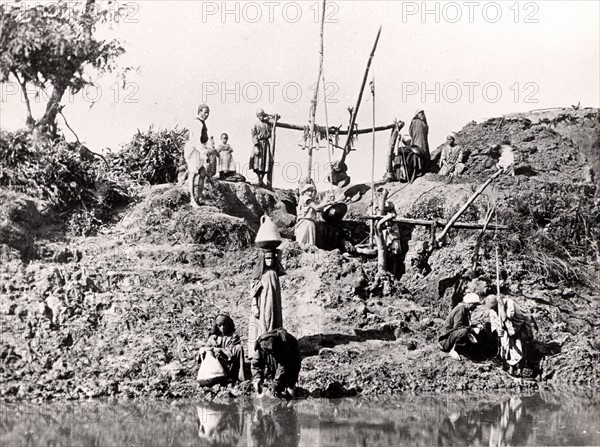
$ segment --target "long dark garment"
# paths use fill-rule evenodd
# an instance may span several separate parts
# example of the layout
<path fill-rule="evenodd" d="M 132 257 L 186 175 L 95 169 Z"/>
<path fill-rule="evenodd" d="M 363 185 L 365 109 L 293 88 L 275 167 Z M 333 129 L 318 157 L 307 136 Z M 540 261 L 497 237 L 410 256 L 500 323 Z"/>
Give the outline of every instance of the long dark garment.
<path fill-rule="evenodd" d="M 423 164 L 421 158 L 417 153 L 418 149 L 415 146 L 414 150 L 408 147 L 400 146 L 398 149 L 398 154 L 394 160 L 394 168 L 395 178 L 399 181 L 405 181 L 411 183 L 420 175 L 423 173 Z"/>
<path fill-rule="evenodd" d="M 301 366 L 301 356 L 297 339 L 293 336 L 283 329 L 277 329 L 261 335 L 256 342 L 255 351 L 256 355 L 252 360 L 251 367 L 253 380 L 273 379 L 272 390 L 281 394 L 287 388 L 294 388 L 297 382 Z"/>
<path fill-rule="evenodd" d="M 272 330 L 283 327 L 282 306 L 281 288 L 279 278 L 287 274 L 281 265 L 279 257 L 275 257 L 275 265 L 271 268 L 266 267 L 264 252 L 260 251 L 252 276 L 252 283 L 250 289 L 250 296 L 256 299 L 259 310 L 259 318 L 255 317 L 251 308 L 249 314 L 248 355 L 253 358 L 256 340 L 263 334 Z"/>
<path fill-rule="evenodd" d="M 445 331 L 438 339 L 444 352 L 450 352 L 453 348 L 460 354 L 462 353 L 458 351 L 465 351 L 472 343 L 469 339 L 469 334 L 471 333 L 470 322 L 470 312 L 463 303 L 459 303 L 449 314 L 445 322 Z"/>
<path fill-rule="evenodd" d="M 274 161 L 272 155 L 270 146 L 271 130 L 271 125 L 263 122 L 259 122 L 254 125 L 251 131 L 252 140 L 254 145 L 254 150 L 250 160 L 250 168 L 256 173 L 264 174 L 269 172 L 272 170 Z"/>
<path fill-rule="evenodd" d="M 429 128 L 426 119 L 422 119 L 415 117 L 411 122 L 409 132 L 412 139 L 412 144 L 418 148 L 418 154 L 422 162 L 423 170 L 426 170 L 429 164 L 431 158 L 428 140 L 428 132 Z"/>

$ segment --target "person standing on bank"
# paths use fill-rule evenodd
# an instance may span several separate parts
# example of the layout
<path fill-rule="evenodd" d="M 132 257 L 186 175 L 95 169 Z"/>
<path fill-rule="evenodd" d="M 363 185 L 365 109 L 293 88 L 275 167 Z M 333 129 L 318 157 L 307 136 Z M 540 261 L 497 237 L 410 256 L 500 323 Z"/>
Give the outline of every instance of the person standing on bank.
<path fill-rule="evenodd" d="M 323 209 L 334 202 L 327 202 L 320 205 L 316 205 L 316 189 L 313 183 L 308 183 L 303 186 L 300 192 L 300 196 L 297 209 L 297 223 L 294 230 L 296 241 L 303 247 L 316 246 L 316 226 L 315 222 L 319 214 L 323 212 Z"/>
<path fill-rule="evenodd" d="M 428 134 L 429 128 L 424 110 L 418 109 L 410 125 L 409 131 L 413 146 L 417 147 L 419 151 L 418 155 L 421 160 L 422 164 L 421 172 L 419 174 L 421 175 L 427 172 L 431 158 L 428 140 Z"/>
<path fill-rule="evenodd" d="M 253 144 L 253 151 L 250 160 L 250 168 L 254 171 L 258 178 L 258 186 L 262 186 L 273 187 L 270 183 L 265 186 L 264 178 L 267 174 L 267 183 L 273 168 L 274 162 L 270 141 L 275 117 L 269 115 L 262 109 L 258 109 L 256 115 L 259 120 L 251 129 L 251 133 Z"/>
<path fill-rule="evenodd" d="M 250 289 L 251 300 L 252 299 L 249 325 L 248 348 L 248 353 L 249 357 L 254 357 L 255 343 L 258 338 L 265 333 L 283 327 L 281 288 L 279 277 L 287 275 L 278 258 L 278 252 L 274 250 L 261 251 L 252 275 L 252 281 Z"/>
<path fill-rule="evenodd" d="M 533 327 L 531 317 L 519 307 L 511 297 L 503 296 L 488 295 L 486 298 L 486 305 L 489 309 L 489 315 L 492 332 L 496 332 L 500 340 L 500 356 L 504 363 L 503 367 L 507 368 L 510 374 L 516 376 L 521 374 L 526 360 L 530 343 L 534 340 Z"/>
<path fill-rule="evenodd" d="M 190 193 L 192 206 L 196 208 L 200 206 L 195 199 L 194 192 L 194 175 L 197 173 L 201 175 L 199 181 L 202 188 L 206 174 L 207 155 L 208 151 L 207 144 L 209 140 L 208 132 L 206 124 L 210 112 L 209 107 L 205 104 L 201 104 L 198 108 L 196 119 L 200 122 L 201 128 L 199 141 L 195 141 L 195 137 L 191 136 L 184 148 L 184 156 L 188 171 L 188 189 Z"/>

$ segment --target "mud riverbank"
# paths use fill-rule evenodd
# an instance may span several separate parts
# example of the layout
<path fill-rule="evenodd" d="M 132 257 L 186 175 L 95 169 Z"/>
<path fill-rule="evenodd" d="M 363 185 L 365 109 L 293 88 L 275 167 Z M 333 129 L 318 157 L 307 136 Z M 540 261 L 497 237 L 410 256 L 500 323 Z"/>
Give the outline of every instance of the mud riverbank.
<path fill-rule="evenodd" d="M 522 163 L 527 163 L 538 175 L 526 169 L 486 192 L 464 218 L 477 222 L 494 202 L 511 230 L 499 235 L 485 234 L 477 263 L 477 277 L 464 279 L 472 265 L 479 232 L 454 230 L 430 258 L 428 273 L 414 266 L 419 246 L 430 237 L 426 228 L 409 231 L 406 272 L 400 280 L 377 274 L 375 261 L 336 251 L 303 250 L 288 238 L 281 248 L 286 275 L 282 281 L 284 326 L 299 339 L 304 359 L 299 384 L 302 396 L 327 397 L 478 390 L 558 388 L 597 389 L 600 372 L 600 326 L 597 229 L 585 225 L 600 216 L 593 198 L 595 185 L 583 176 L 571 186 L 572 173 L 587 165 L 577 156 L 577 144 L 544 124 L 532 124 L 522 117 L 466 126 L 458 140 L 470 148 L 475 137 L 490 140 L 489 132 L 518 134 Z M 271 192 L 244 184 L 217 182 L 207 188 L 205 205 L 194 211 L 184 188 L 166 184 L 146 190 L 95 237 L 74 237 L 55 231 L 41 211 L 41 203 L 21 194 L 1 190 L 4 200 L 0 208 L 2 260 L 0 267 L 0 375 L 2 399 L 173 398 L 219 398 L 249 394 L 249 384 L 201 389 L 195 384 L 197 350 L 217 313 L 226 311 L 233 317 L 244 343 L 247 333 L 250 274 L 257 251 L 252 245 L 260 214 L 269 213 L 289 238 L 294 221 L 295 199 L 291 191 Z M 514 379 L 491 362 L 456 362 L 438 350 L 435 342 L 455 296 L 469 289 L 483 294 L 495 285 L 494 249 L 500 247 L 504 290 L 535 318 L 539 328 L 535 336 L 542 342 L 557 342 L 563 349 L 545 360 L 539 380 Z M 411 184 L 388 184 L 391 199 L 402 216 L 435 219 L 448 218 L 481 181 L 494 154 L 477 152 L 468 165 L 472 172 L 453 182 L 430 173 Z M 348 195 L 350 219 L 365 213 L 370 195 L 370 185 L 356 185 Z M 565 164 L 556 153 L 551 167 L 539 163 L 545 151 L 563 151 Z M 591 130 L 598 115 L 580 117 Z M 482 308 L 473 315 L 476 322 L 486 318 Z M 545 144 L 534 145 L 539 137 Z"/>

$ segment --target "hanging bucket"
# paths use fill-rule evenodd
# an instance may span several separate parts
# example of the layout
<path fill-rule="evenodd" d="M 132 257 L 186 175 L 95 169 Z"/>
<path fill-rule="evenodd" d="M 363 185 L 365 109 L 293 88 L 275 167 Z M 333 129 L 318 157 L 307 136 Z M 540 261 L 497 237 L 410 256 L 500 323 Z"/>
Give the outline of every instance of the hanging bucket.
<path fill-rule="evenodd" d="M 255 240 L 255 244 L 259 247 L 264 249 L 271 250 L 277 248 L 282 242 L 278 228 L 272 220 L 268 216 L 264 215 L 260 218 L 261 224 L 259 229 Z"/>
<path fill-rule="evenodd" d="M 377 257 L 378 253 L 377 247 L 372 245 L 368 243 L 363 243 L 365 244 L 358 244 L 354 246 L 356 252 L 360 254 L 369 258 L 373 258 Z"/>
<path fill-rule="evenodd" d="M 348 208 L 346 204 L 342 202 L 337 202 L 332 204 L 325 207 L 322 214 L 325 221 L 331 223 L 336 223 L 342 221 L 346 213 Z"/>

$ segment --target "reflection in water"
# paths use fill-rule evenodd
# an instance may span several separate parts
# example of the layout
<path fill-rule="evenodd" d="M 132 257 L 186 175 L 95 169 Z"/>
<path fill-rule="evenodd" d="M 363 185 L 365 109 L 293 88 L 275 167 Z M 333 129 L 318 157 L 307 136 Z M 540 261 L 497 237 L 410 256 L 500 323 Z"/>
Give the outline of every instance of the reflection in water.
<path fill-rule="evenodd" d="M 205 404 L 196 406 L 196 410 L 198 419 L 198 437 L 203 440 L 207 440 L 212 445 L 217 446 L 224 445 L 222 446 L 236 445 L 243 434 L 244 426 L 244 415 L 243 411 L 233 411 L 232 405 Z"/>
<path fill-rule="evenodd" d="M 276 447 L 297 447 L 300 441 L 297 412 L 292 402 L 288 402 L 269 400 L 258 400 L 248 405 L 244 405 L 243 401 L 234 404 L 224 405 L 205 403 L 195 406 L 198 419 L 198 435 L 200 439 L 208 442 L 212 446 L 233 446 L 238 445 Z"/>
<path fill-rule="evenodd" d="M 0 404 L 0 445 L 20 446 L 37 445 L 103 445 L 238 446 L 309 446 L 468 445 L 498 446 L 513 445 L 600 445 L 600 402 L 595 395 L 578 397 L 543 392 L 531 395 L 495 396 L 482 397 L 472 394 L 390 398 L 377 400 L 360 398 L 335 400 L 313 399 L 286 402 L 266 399 L 258 400 L 249 399 L 220 404 L 183 401 L 73 402 Z"/>
<path fill-rule="evenodd" d="M 526 439 L 526 433 L 519 433 L 518 427 L 531 427 L 530 424 L 521 423 L 521 419 L 523 415 L 522 402 L 521 397 L 512 397 L 507 399 L 500 404 L 500 418 L 491 427 L 489 446 L 492 447 L 508 445 L 513 445 L 519 438 Z"/>

